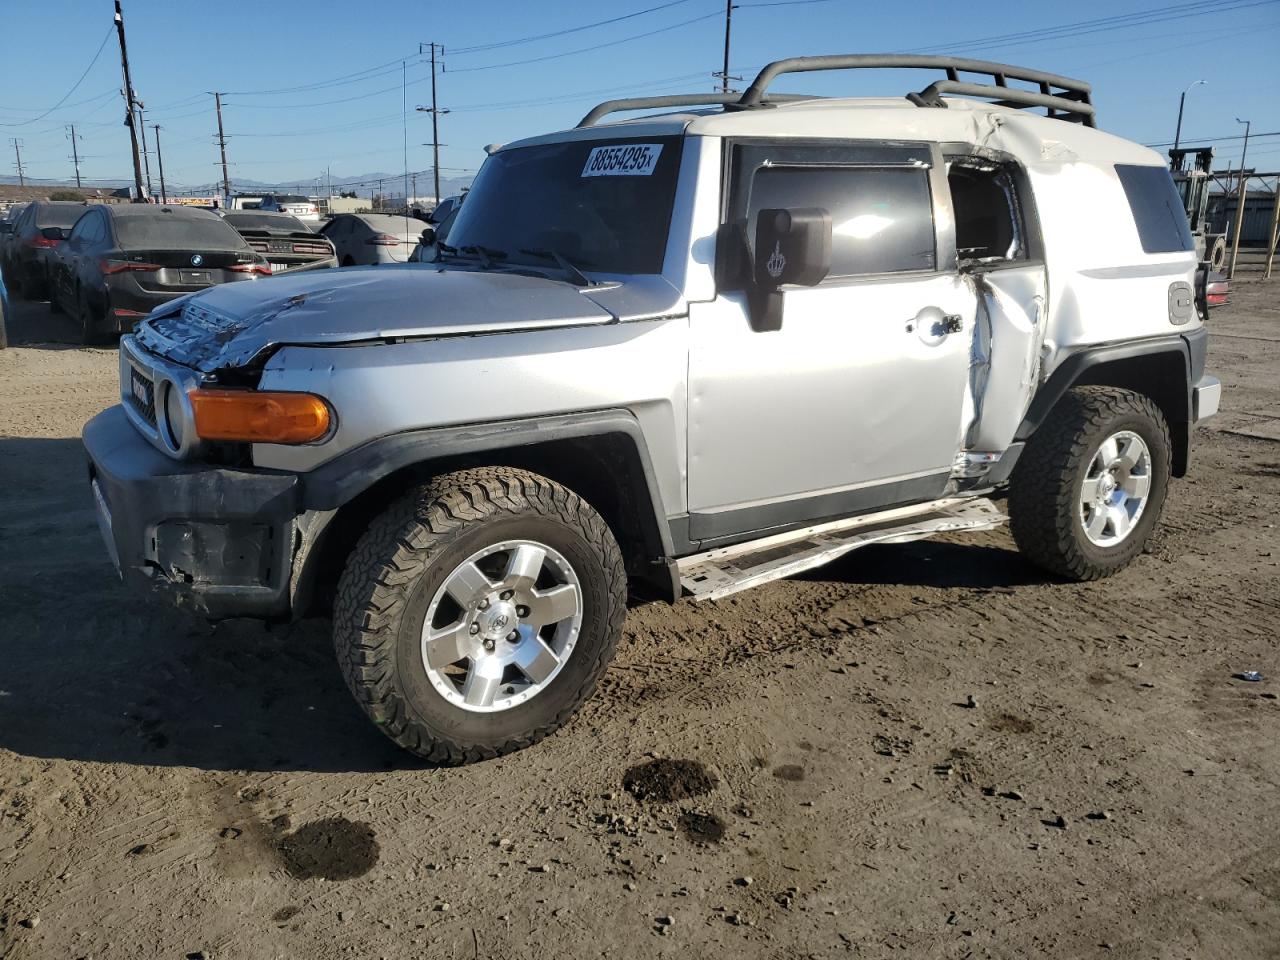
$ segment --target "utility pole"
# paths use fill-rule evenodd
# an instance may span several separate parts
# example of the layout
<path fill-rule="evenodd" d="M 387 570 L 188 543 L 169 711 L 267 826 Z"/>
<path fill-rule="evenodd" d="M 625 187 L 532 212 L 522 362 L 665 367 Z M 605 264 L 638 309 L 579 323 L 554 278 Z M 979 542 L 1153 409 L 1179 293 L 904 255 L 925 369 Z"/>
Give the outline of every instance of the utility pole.
<path fill-rule="evenodd" d="M 73 151 L 73 161 L 75 169 L 77 188 L 82 186 L 80 167 L 78 155 L 77 137 L 74 124 L 70 124 L 69 127 L 70 138 Z"/>
<path fill-rule="evenodd" d="M 231 195 L 225 147 L 226 143 L 223 127 L 221 107 L 221 92 L 214 92 L 217 116 L 219 144 L 220 148 L 223 177 L 224 203 L 229 204 Z"/>
<path fill-rule="evenodd" d="M 1271 225 L 1268 234 L 1267 256 L 1264 275 L 1264 279 L 1271 279 L 1278 238 L 1280 234 L 1280 176 L 1278 176 L 1273 191 L 1273 213 Z"/>
<path fill-rule="evenodd" d="M 133 109 L 135 101 L 128 60 L 125 31 L 121 4 L 121 0 L 115 0 L 114 20 L 116 25 L 121 55 L 124 88 L 123 93 L 126 103 L 126 117 L 125 124 L 129 127 L 135 180 L 136 199 L 139 203 L 145 200 L 142 168 L 139 152 L 138 136 Z"/>
<path fill-rule="evenodd" d="M 412 192 L 413 200 L 417 200 L 417 190 L 416 183 L 417 177 L 416 173 L 411 174 L 412 186 Z M 406 207 L 410 206 L 410 201 L 406 200 Z"/>
<path fill-rule="evenodd" d="M 331 168 L 327 166 L 326 169 L 326 174 L 328 197 L 332 198 L 333 194 L 331 172 Z"/>
<path fill-rule="evenodd" d="M 20 150 L 21 141 L 17 138 L 11 138 L 11 141 L 14 146 L 17 164 L 17 171 L 19 179 L 19 186 L 25 186 L 25 181 L 24 172 L 21 159 Z"/>
<path fill-rule="evenodd" d="M 430 108 L 420 106 L 416 108 L 419 112 L 430 112 L 432 119 L 432 128 L 434 196 L 436 204 L 440 202 L 439 148 L 438 123 L 438 116 L 450 112 L 448 108 L 439 108 L 437 101 L 436 76 L 436 53 L 438 48 L 442 58 L 444 53 L 444 46 L 432 42 L 428 44 L 419 44 L 419 53 L 421 54 L 424 46 L 430 46 L 432 103 Z"/>
<path fill-rule="evenodd" d="M 158 124 L 153 124 L 153 129 L 155 133 L 156 152 L 158 161 L 161 192 L 161 203 L 167 203 L 167 194 L 163 169 L 163 164 L 160 141 L 160 134 L 161 126 Z"/>
<path fill-rule="evenodd" d="M 731 79 L 741 79 L 739 78 L 731 78 L 729 73 L 730 53 L 731 23 L 732 11 L 735 5 L 732 0 L 726 0 L 725 30 L 723 68 L 722 72 L 711 74 L 721 79 L 721 92 L 728 94 L 730 89 L 729 84 Z"/>
<path fill-rule="evenodd" d="M 135 101 L 137 109 L 138 124 L 141 138 L 141 146 L 144 166 L 148 201 L 153 197 L 152 183 L 150 178 L 149 163 L 149 158 L 145 135 L 144 105 L 139 101 Z"/>
<path fill-rule="evenodd" d="M 1180 134 L 1183 116 L 1183 110 L 1187 93 L 1196 85 L 1206 85 L 1208 81 L 1202 80 L 1197 80 L 1188 86 L 1181 94 L 1173 150 L 1177 151 L 1180 141 Z"/>

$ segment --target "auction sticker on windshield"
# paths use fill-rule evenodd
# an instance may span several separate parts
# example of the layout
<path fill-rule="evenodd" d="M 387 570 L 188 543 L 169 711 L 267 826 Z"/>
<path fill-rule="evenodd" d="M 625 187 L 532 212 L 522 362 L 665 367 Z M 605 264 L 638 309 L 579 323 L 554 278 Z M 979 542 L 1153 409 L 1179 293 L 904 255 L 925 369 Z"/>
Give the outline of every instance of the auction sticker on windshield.
<path fill-rule="evenodd" d="M 581 177 L 606 176 L 648 176 L 652 174 L 662 150 L 662 144 L 632 144 L 594 147 L 588 156 Z"/>

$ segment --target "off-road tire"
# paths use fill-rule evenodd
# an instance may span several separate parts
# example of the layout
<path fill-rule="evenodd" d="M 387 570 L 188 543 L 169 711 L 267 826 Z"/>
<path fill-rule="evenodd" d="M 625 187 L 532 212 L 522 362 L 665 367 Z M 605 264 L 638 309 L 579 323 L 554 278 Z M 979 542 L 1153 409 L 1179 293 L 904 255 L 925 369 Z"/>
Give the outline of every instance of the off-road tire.
<path fill-rule="evenodd" d="M 591 694 L 614 653 L 625 613 L 626 576 L 622 557 L 612 532 L 598 513 L 575 493 L 543 476 L 511 468 L 477 468 L 446 474 L 408 492 L 371 523 L 348 559 L 337 588 L 333 624 L 336 656 L 348 686 L 362 709 L 384 733 L 404 749 L 435 763 L 454 765 L 491 758 L 532 745 L 564 724 Z M 583 622 L 578 641 L 564 667 L 545 689 L 527 702 L 496 713 L 471 712 L 448 702 L 429 682 L 421 657 L 421 632 L 426 611 L 436 590 L 457 564 L 484 546 L 524 536 L 533 538 L 558 550 L 572 565 L 581 583 Z"/>
<path fill-rule="evenodd" d="M 1088 581 L 1110 576 L 1126 566 L 1142 551 L 1161 513 L 1170 475 L 1170 441 L 1166 420 L 1151 399 L 1136 392 L 1105 386 L 1082 386 L 1068 391 L 1028 442 L 1012 473 L 1008 499 L 1011 532 L 1021 553 L 1043 569 L 1072 581 Z M 1080 489 L 1093 454 L 1105 438 L 1121 430 L 1130 430 L 1142 437 L 1151 453 L 1151 484 L 1147 503 L 1132 532 L 1117 545 L 1105 548 L 1088 541 L 1079 518 Z"/>

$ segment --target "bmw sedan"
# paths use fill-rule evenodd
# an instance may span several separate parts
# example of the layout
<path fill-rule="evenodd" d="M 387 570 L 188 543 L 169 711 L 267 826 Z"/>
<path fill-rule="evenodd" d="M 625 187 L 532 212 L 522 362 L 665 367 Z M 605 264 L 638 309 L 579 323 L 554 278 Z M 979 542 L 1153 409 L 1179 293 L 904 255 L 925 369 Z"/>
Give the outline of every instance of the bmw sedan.
<path fill-rule="evenodd" d="M 93 205 L 66 234 L 53 268 L 51 310 L 67 312 L 77 321 L 86 344 L 132 329 L 135 322 L 168 300 L 218 284 L 270 275 L 271 269 L 265 257 L 255 252 L 237 231 L 214 213 L 187 206 L 126 205 Z"/>

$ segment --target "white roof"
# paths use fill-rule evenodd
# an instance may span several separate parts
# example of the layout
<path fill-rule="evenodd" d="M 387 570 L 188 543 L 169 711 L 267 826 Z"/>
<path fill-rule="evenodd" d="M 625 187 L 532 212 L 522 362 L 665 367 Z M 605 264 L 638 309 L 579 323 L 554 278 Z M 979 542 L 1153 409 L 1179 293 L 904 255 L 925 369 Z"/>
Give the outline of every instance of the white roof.
<path fill-rule="evenodd" d="M 504 149 L 543 143 L 585 139 L 597 140 L 614 136 L 638 137 L 688 134 L 692 136 L 891 140 L 982 143 L 1008 151 L 1030 165 L 1042 160 L 1059 164 L 1070 157 L 1086 162 L 1164 165 L 1164 158 L 1153 150 L 1097 129 L 1023 110 L 964 98 L 944 98 L 947 109 L 919 107 L 904 98 L 819 98 L 727 113 L 717 107 L 627 119 L 535 137 L 506 145 Z"/>

